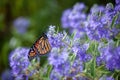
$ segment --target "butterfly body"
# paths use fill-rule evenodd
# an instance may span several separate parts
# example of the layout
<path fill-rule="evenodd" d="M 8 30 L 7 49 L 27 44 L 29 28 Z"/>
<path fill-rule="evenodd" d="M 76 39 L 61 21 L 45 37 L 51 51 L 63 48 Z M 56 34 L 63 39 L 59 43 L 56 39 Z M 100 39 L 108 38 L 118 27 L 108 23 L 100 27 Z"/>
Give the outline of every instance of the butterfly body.
<path fill-rule="evenodd" d="M 36 41 L 30 49 L 29 54 L 28 52 L 28 56 L 29 60 L 31 60 L 38 55 L 38 56 L 46 54 L 50 52 L 51 51 L 51 47 L 49 42 L 48 39 L 47 35 L 45 34 L 43 34 L 40 38 L 39 37 L 37 41 L 36 39 Z"/>

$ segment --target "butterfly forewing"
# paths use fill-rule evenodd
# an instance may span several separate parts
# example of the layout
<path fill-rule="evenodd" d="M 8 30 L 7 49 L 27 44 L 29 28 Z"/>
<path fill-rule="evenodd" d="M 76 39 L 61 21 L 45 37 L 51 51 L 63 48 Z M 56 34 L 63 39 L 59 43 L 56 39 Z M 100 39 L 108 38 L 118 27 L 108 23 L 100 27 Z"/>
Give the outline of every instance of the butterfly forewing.
<path fill-rule="evenodd" d="M 51 49 L 50 43 L 49 42 L 47 38 L 45 42 L 47 42 L 45 44 L 47 52 L 49 52 Z"/>
<path fill-rule="evenodd" d="M 48 40 L 47 35 L 46 36 L 45 34 L 41 36 L 34 44 L 31 48 L 29 52 L 29 56 L 28 54 L 29 59 L 35 57 L 37 53 L 39 55 L 45 54 L 49 52 L 50 52 L 51 48 L 50 44 Z"/>
<path fill-rule="evenodd" d="M 47 53 L 51 50 L 50 45 L 50 43 L 49 43 L 47 38 L 46 37 L 42 37 L 38 40 L 40 41 L 37 41 L 35 46 L 37 49 L 40 55 L 42 54 L 46 54 Z"/>

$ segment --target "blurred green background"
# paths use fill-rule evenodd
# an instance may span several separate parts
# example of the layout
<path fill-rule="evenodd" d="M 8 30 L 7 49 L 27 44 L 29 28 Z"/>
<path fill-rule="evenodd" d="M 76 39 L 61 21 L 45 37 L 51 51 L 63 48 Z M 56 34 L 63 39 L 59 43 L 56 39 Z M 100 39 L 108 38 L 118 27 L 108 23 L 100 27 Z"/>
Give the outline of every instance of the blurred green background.
<path fill-rule="evenodd" d="M 9 57 L 8 57 L 11 51 L 15 49 L 17 47 L 31 47 L 34 42 L 41 34 L 42 33 L 47 31 L 49 25 L 54 25 L 58 27 L 59 25 L 60 30 L 62 30 L 60 22 L 60 20 L 62 13 L 65 9 L 70 8 L 76 3 L 79 2 L 83 2 L 88 7 L 88 11 L 92 5 L 96 3 L 96 4 L 100 4 L 104 5 L 108 3 L 108 2 L 112 2 L 114 5 L 115 1 L 113 0 L 0 0 L 0 75 L 5 69 L 9 68 Z M 26 33 L 22 34 L 17 33 L 13 25 L 13 21 L 20 17 L 24 17 L 30 20 L 30 24 Z"/>

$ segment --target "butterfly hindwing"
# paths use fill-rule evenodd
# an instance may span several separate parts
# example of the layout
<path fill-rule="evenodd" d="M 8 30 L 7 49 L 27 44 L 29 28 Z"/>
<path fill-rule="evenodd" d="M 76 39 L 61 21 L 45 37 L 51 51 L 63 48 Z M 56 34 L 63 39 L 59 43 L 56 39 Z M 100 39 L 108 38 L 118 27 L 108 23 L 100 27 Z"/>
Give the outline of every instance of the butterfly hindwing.
<path fill-rule="evenodd" d="M 33 45 L 30 49 L 28 56 L 29 60 L 31 60 L 37 55 L 37 51 L 35 49 Z"/>

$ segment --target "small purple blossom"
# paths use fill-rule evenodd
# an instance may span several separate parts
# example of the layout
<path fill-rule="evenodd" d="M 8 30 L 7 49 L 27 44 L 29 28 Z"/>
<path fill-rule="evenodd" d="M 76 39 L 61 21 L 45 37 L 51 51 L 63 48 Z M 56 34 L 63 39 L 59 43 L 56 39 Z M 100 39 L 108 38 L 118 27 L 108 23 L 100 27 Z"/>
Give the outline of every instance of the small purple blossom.
<path fill-rule="evenodd" d="M 20 17 L 16 19 L 13 23 L 13 24 L 15 28 L 19 34 L 23 34 L 27 31 L 27 27 L 28 28 L 30 24 L 30 20 L 26 18 L 22 17 Z"/>

